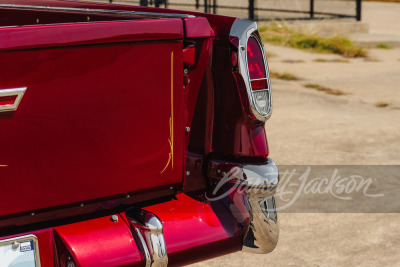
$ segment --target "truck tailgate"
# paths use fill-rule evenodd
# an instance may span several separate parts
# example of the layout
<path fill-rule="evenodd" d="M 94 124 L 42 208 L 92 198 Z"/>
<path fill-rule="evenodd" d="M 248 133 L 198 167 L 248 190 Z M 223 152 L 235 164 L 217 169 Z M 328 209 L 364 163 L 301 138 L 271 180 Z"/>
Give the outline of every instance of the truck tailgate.
<path fill-rule="evenodd" d="M 27 87 L 16 112 L 0 112 L 0 216 L 26 212 L 134 192 L 165 187 L 182 182 L 183 164 L 183 142 L 182 59 L 183 26 L 181 18 L 132 21 L 120 21 L 85 23 L 44 25 L 0 28 L 0 96 L 3 89 Z"/>

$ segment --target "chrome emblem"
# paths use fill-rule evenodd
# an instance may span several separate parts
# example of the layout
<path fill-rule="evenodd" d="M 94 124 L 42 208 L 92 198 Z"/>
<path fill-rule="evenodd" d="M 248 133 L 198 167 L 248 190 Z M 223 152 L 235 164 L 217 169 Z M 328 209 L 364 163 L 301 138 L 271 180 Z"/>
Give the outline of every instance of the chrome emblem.
<path fill-rule="evenodd" d="M 21 88 L 1 89 L 0 90 L 0 112 L 9 112 L 16 111 L 20 102 L 21 102 L 23 96 L 27 88 L 28 87 L 19 87 Z"/>

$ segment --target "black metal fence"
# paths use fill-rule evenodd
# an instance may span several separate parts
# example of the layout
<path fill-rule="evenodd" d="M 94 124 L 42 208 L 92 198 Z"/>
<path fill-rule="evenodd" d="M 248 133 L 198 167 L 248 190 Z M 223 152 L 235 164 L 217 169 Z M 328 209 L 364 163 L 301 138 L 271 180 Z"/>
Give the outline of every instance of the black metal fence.
<path fill-rule="evenodd" d="M 353 18 L 359 21 L 361 20 L 361 0 L 108 0 L 111 2 L 165 8 L 211 13 L 223 15 L 232 16 L 254 20 L 277 20 L 284 19 L 288 20 L 311 19 L 346 18 Z"/>

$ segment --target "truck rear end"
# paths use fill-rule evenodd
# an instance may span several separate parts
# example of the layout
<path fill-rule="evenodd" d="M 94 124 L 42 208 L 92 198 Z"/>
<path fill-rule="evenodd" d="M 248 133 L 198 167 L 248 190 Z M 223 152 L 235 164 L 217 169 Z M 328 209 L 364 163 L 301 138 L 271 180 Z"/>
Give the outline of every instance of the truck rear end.
<path fill-rule="evenodd" d="M 264 49 L 255 23 L 228 17 L 148 8 L 68 1 L 14 1 L 0 0 L 0 139 L 4 141 L 0 148 L 0 206 L 0 263 L 5 266 L 144 266 L 183 265 L 241 250 L 258 253 L 268 253 L 274 249 L 279 238 L 273 193 L 278 181 L 278 171 L 269 156 L 264 124 L 271 114 L 272 104 L 268 69 Z"/>

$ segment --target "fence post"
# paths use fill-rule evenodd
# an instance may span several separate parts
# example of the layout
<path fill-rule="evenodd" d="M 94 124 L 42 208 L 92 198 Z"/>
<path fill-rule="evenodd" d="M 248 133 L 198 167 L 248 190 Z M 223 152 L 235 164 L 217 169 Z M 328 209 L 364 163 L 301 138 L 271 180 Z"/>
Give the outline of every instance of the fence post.
<path fill-rule="evenodd" d="M 217 14 L 217 0 L 213 0 L 213 14 Z"/>
<path fill-rule="evenodd" d="M 208 0 L 204 0 L 204 13 L 208 13 Z"/>
<path fill-rule="evenodd" d="M 356 19 L 357 21 L 361 21 L 361 6 L 362 0 L 356 0 Z"/>
<path fill-rule="evenodd" d="M 310 0 L 310 18 L 314 18 L 314 0 Z"/>
<path fill-rule="evenodd" d="M 249 18 L 250 20 L 254 20 L 255 16 L 254 15 L 254 0 L 249 0 Z"/>
<path fill-rule="evenodd" d="M 148 0 L 140 0 L 140 6 L 148 6 Z"/>

